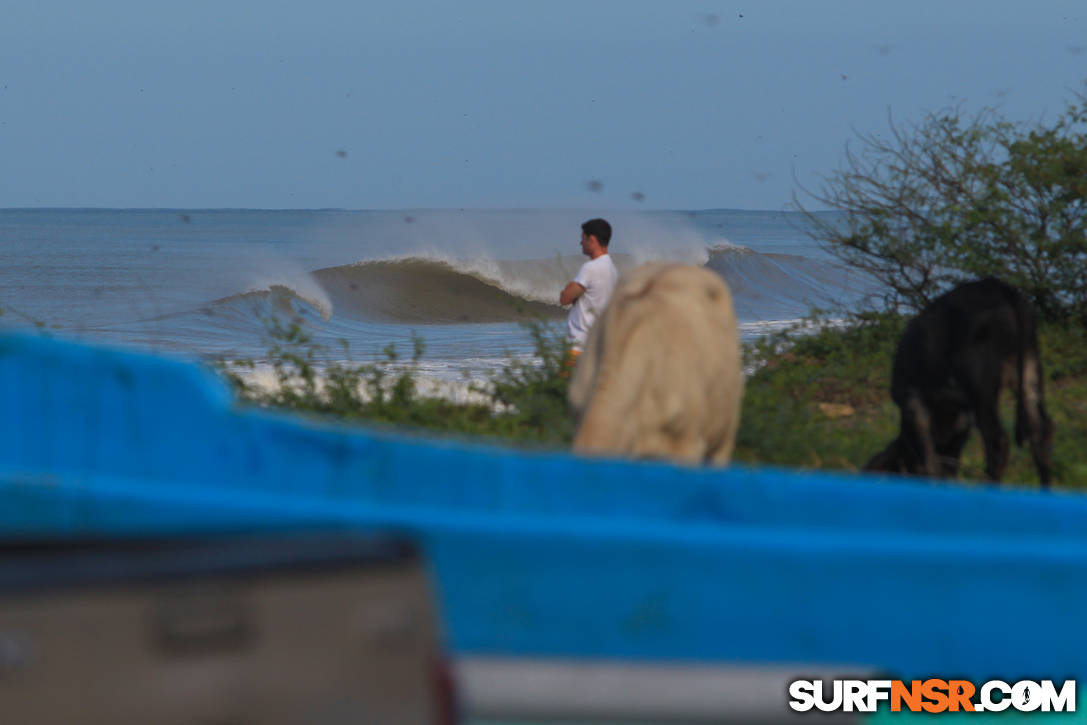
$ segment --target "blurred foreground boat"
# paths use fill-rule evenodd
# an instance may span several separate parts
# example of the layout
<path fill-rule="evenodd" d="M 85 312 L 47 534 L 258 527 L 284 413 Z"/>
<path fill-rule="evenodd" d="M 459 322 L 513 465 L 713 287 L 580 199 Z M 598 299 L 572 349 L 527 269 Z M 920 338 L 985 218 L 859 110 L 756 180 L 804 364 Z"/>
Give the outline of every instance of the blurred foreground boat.
<path fill-rule="evenodd" d="M 421 560 L 411 542 L 378 533 L 323 531 L 240 535 L 104 538 L 5 539 L 0 546 L 0 693 L 5 723 L 48 725 L 243 723 L 278 725 L 384 722 L 408 725 L 453 725 L 455 710 L 439 637 L 436 610 Z"/>
<path fill-rule="evenodd" d="M 702 721 L 787 719 L 786 682 L 802 675 L 880 673 L 900 678 L 1082 679 L 1087 672 L 1087 498 L 1075 495 L 740 467 L 712 471 L 659 464 L 596 460 L 341 427 L 234 407 L 225 385 L 195 364 L 14 334 L 0 339 L 0 530 L 6 536 L 143 536 L 339 527 L 395 529 L 419 540 L 431 567 L 468 712 L 475 717 Z"/>

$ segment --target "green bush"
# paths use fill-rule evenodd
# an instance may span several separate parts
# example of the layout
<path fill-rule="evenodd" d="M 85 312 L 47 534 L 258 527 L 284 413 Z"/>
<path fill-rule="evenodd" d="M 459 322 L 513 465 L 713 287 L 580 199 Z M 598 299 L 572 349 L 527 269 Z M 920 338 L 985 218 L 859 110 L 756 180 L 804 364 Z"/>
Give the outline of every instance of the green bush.
<path fill-rule="evenodd" d="M 527 444 L 564 445 L 572 439 L 573 424 L 566 405 L 567 378 L 564 369 L 567 350 L 566 340 L 540 320 L 522 324 L 533 341 L 534 353 L 529 360 L 513 360 L 486 383 L 469 388 L 475 402 L 456 402 L 441 397 L 421 395 L 418 390 L 418 364 L 425 352 L 424 339 L 413 335 L 413 354 L 409 360 L 402 360 L 394 345 L 384 347 L 382 361 L 360 364 L 320 361 L 329 358 L 328 348 L 315 342 L 298 321 L 286 323 L 276 317 L 265 321 L 269 347 L 267 356 L 276 383 L 270 390 L 252 382 L 247 374 L 257 367 L 252 360 L 220 361 L 216 366 L 243 403 L 350 421 L 390 425 L 455 434 L 490 437 Z M 342 341 L 344 357 L 350 360 L 349 343 Z"/>
<path fill-rule="evenodd" d="M 868 313 L 841 327 L 813 321 L 744 346 L 747 365 L 756 369 L 746 381 L 735 459 L 746 462 L 855 470 L 891 438 L 898 419 L 888 394 L 891 360 L 905 319 L 896 315 Z"/>
<path fill-rule="evenodd" d="M 891 134 L 861 134 L 858 148 L 847 147 L 842 167 L 825 177 L 820 190 L 808 193 L 819 205 L 842 212 L 833 218 L 808 212 L 815 239 L 849 267 L 866 272 L 886 287 L 883 310 L 919 309 L 958 282 L 994 275 L 1023 290 L 1046 319 L 1087 319 L 1087 275 L 1081 273 L 1087 263 L 1087 98 L 1078 97 L 1055 120 L 1013 124 L 989 108 L 971 117 L 954 108 L 927 115 L 917 123 L 891 127 Z"/>

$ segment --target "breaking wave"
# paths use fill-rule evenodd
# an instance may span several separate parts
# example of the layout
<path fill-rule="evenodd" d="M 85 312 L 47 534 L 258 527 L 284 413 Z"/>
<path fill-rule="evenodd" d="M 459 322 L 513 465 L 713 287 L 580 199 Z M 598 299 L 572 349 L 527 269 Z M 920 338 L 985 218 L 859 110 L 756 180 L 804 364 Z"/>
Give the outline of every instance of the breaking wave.
<path fill-rule="evenodd" d="M 554 261 L 506 262 L 479 260 L 459 263 L 424 257 L 409 257 L 399 259 L 375 260 L 317 270 L 312 274 L 331 299 L 337 314 L 368 321 L 421 324 L 506 322 L 530 317 L 555 318 L 565 313 L 556 300 L 563 283 L 566 265 L 559 258 Z"/>
<path fill-rule="evenodd" d="M 453 324 L 513 322 L 525 319 L 558 319 L 567 313 L 557 302 L 559 290 L 574 277 L 584 258 L 572 255 L 550 259 L 508 260 L 477 259 L 456 260 L 419 256 L 364 261 L 315 270 L 310 274 L 323 295 L 303 294 L 292 287 L 279 284 L 214 301 L 209 305 L 222 313 L 224 307 L 251 311 L 254 301 L 269 312 L 297 313 L 302 302 L 327 321 L 332 317 L 353 321 L 405 324 Z M 857 282 L 839 265 L 798 255 L 756 252 L 743 246 L 722 244 L 707 248 L 703 265 L 721 275 L 729 285 L 741 320 L 768 320 L 794 317 L 811 307 L 830 304 L 853 292 Z M 614 260 L 621 273 L 644 260 L 629 254 L 614 254 Z"/>
<path fill-rule="evenodd" d="M 373 323 L 397 325 L 454 325 L 480 323 L 516 323 L 527 319 L 560 320 L 567 311 L 556 302 L 560 289 L 574 277 L 584 257 L 572 256 L 527 260 L 453 260 L 421 256 L 366 261 L 318 269 L 291 283 L 276 283 L 207 302 L 201 306 L 152 318 L 156 322 L 167 322 L 209 337 L 264 330 L 270 317 L 304 318 L 319 325 L 327 334 L 357 337 L 360 327 Z M 722 244 L 706 248 L 700 261 L 728 282 L 741 323 L 795 319 L 814 306 L 832 307 L 860 294 L 864 286 L 858 278 L 836 264 L 799 255 L 757 252 L 742 246 Z M 645 260 L 642 255 L 614 254 L 613 258 L 621 273 Z"/>

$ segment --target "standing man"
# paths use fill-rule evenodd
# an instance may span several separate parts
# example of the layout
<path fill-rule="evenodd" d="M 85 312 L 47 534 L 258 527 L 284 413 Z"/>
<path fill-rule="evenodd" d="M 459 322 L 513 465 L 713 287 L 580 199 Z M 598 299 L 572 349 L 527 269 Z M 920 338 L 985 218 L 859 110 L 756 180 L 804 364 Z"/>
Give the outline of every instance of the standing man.
<path fill-rule="evenodd" d="M 582 265 L 575 278 L 565 286 L 560 295 L 560 305 L 573 305 L 568 316 L 567 331 L 572 343 L 571 357 L 575 358 L 582 350 L 591 327 L 610 299 L 618 278 L 618 271 L 607 251 L 612 232 L 610 223 L 598 217 L 582 224 L 581 247 L 583 253 L 590 259 Z"/>

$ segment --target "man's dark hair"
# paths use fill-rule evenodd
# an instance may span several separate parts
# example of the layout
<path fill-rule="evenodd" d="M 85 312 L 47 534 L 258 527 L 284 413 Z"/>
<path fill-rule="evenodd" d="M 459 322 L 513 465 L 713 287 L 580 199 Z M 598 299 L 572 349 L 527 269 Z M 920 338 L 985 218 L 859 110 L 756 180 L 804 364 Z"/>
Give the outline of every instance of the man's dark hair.
<path fill-rule="evenodd" d="M 602 246 L 607 247 L 610 241 L 612 233 L 611 225 L 605 220 L 601 218 L 596 218 L 585 222 L 581 226 L 583 233 L 589 236 L 594 236 Z"/>

